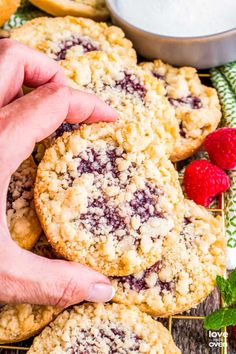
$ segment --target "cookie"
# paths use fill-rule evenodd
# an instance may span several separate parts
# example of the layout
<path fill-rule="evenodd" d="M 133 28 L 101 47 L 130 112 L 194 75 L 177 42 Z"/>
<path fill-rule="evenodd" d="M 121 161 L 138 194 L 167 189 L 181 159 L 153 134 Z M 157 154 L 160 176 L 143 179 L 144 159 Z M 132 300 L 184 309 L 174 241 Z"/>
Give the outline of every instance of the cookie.
<path fill-rule="evenodd" d="M 109 12 L 107 8 L 104 0 L 72 0 L 74 1 L 68 0 L 30 0 L 31 3 L 39 8 L 44 11 L 54 16 L 64 16 L 69 15 L 73 16 L 90 18 L 95 20 L 100 21 L 106 20 L 109 16 Z"/>
<path fill-rule="evenodd" d="M 45 153 L 46 149 L 50 147 L 55 143 L 56 139 L 64 134 L 64 132 L 70 132 L 79 129 L 80 125 L 78 124 L 72 124 L 65 122 L 60 125 L 60 126 L 56 131 L 47 138 L 40 142 L 36 144 L 32 156 L 33 154 L 34 161 L 36 164 L 37 166 L 42 159 Z"/>
<path fill-rule="evenodd" d="M 124 37 L 124 32 L 119 28 L 115 26 L 109 26 L 104 23 L 97 23 L 90 19 L 70 17 L 61 18 L 53 18 L 43 17 L 35 19 L 26 23 L 22 27 L 11 30 L 11 38 L 19 41 L 46 54 L 52 58 L 58 61 L 73 57 L 76 58 L 88 52 L 95 51 L 104 51 L 110 53 L 117 53 L 122 59 L 128 63 L 136 63 L 136 53 L 132 46 L 132 43 Z"/>
<path fill-rule="evenodd" d="M 20 4 L 20 0 L 0 0 L 0 27 L 5 23 L 16 10 L 17 8 Z"/>
<path fill-rule="evenodd" d="M 9 304 L 2 307 L 0 307 L 0 344 L 7 343 L 12 343 L 21 341 L 29 338 L 34 335 L 38 333 L 56 317 L 62 310 L 55 308 L 51 306 L 45 306 L 25 304 L 17 304 L 13 305 Z"/>
<path fill-rule="evenodd" d="M 0 28 L 0 39 L 3 39 L 11 37 L 10 36 L 10 35 L 9 31 L 5 30 Z"/>
<path fill-rule="evenodd" d="M 152 265 L 159 259 L 163 242 L 173 228 L 180 228 L 183 215 L 183 197 L 176 170 L 167 158 L 160 159 L 145 153 L 127 152 L 123 146 L 117 142 L 114 135 L 114 129 L 110 129 L 109 123 L 107 133 L 94 141 L 93 135 L 84 137 L 80 130 L 65 134 L 47 151 L 38 168 L 35 190 L 35 201 L 37 212 L 46 235 L 56 252 L 67 259 L 85 264 L 107 275 L 128 275 Z"/>
<path fill-rule="evenodd" d="M 68 84 L 72 87 L 83 90 L 90 93 L 94 93 L 99 97 L 117 110 L 119 118 L 117 122 L 119 126 L 117 137 L 123 143 L 126 138 L 126 149 L 131 150 L 146 150 L 148 146 L 158 145 L 158 151 L 160 155 L 171 152 L 178 132 L 178 122 L 174 115 L 174 110 L 165 95 L 165 89 L 162 84 L 139 67 L 135 65 L 128 65 L 120 60 L 116 55 L 99 52 L 91 52 L 79 58 L 75 57 L 61 62 L 60 64 L 68 78 Z M 107 123 L 100 123 L 96 125 L 83 125 L 84 134 L 88 133 L 98 137 L 100 133 L 103 129 L 107 130 Z M 110 129 L 114 129 L 110 123 Z"/>
<path fill-rule="evenodd" d="M 38 333 L 56 317 L 62 310 L 58 308 L 50 306 L 45 306 L 25 304 L 8 304 L 0 307 L 0 344 L 18 342 L 29 338 Z M 53 251 L 49 244 L 44 235 L 42 235 L 34 247 L 32 251 L 38 255 L 49 258 L 55 258 Z"/>
<path fill-rule="evenodd" d="M 166 88 L 168 100 L 175 110 L 176 117 L 179 123 L 178 135 L 171 158 L 173 162 L 186 159 L 197 151 L 201 146 L 206 136 L 217 128 L 221 118 L 221 110 L 217 94 L 215 89 L 203 85 L 198 76 L 196 69 L 189 67 L 176 68 L 164 63 L 159 60 L 157 60 L 152 63 L 142 63 L 141 67 L 149 73 L 161 81 Z"/>
<path fill-rule="evenodd" d="M 84 136 L 93 136 L 95 139 L 109 130 L 116 130 L 116 139 L 123 144 L 125 143 L 125 148 L 130 151 L 145 150 L 149 147 L 157 150 L 159 155 L 170 154 L 173 148 L 178 132 L 178 123 L 175 118 L 173 109 L 165 96 L 165 91 L 163 85 L 136 65 L 127 65 L 123 62 L 115 55 L 102 52 L 92 52 L 80 57 L 72 59 L 68 59 L 61 62 L 61 66 L 68 78 L 68 84 L 72 87 L 83 90 L 89 93 L 95 94 L 116 109 L 119 117 L 115 125 L 110 123 L 101 123 L 90 125 L 81 125 L 79 130 L 83 131 Z M 63 124 L 56 133 L 38 145 L 36 155 L 39 162 L 42 157 L 46 148 L 48 148 L 55 140 L 55 139 L 65 131 L 78 129 L 78 125 Z"/>
<path fill-rule="evenodd" d="M 8 189 L 7 198 L 7 205 L 6 209 L 7 221 L 10 233 L 14 241 L 16 241 L 19 246 L 28 250 L 32 248 L 37 241 L 42 230 L 35 210 L 34 201 L 34 191 L 33 193 L 37 169 L 32 157 L 30 157 L 24 161 L 13 175 L 12 175 Z"/>
<path fill-rule="evenodd" d="M 53 259 L 58 258 L 53 249 L 49 243 L 44 233 L 42 233 L 39 239 L 31 251 L 38 255 L 49 259 Z"/>
<path fill-rule="evenodd" d="M 160 323 L 154 320 L 149 316 L 137 310 L 135 307 L 131 308 L 122 305 L 112 304 L 85 304 L 80 306 L 76 306 L 69 310 L 65 311 L 49 326 L 45 328 L 41 335 L 35 338 L 33 344 L 28 352 L 29 354 L 38 353 L 44 354 L 61 353 L 101 353 L 105 354 L 112 353 L 135 353 L 139 354 L 143 353 L 158 354 L 180 354 L 180 350 L 176 347 L 170 334 L 166 328 Z"/>
<path fill-rule="evenodd" d="M 210 294 L 216 284 L 216 275 L 223 275 L 226 269 L 226 242 L 221 230 L 221 218 L 212 216 L 205 208 L 198 206 L 193 201 L 185 200 L 185 214 L 179 241 L 174 241 L 172 247 L 168 245 L 163 247 L 162 259 L 150 268 L 142 272 L 126 277 L 117 277 L 112 279 L 112 285 L 117 289 L 113 301 L 129 305 L 137 305 L 139 309 L 148 313 L 154 316 L 162 316 L 171 315 L 185 311 L 197 305 L 206 297 Z"/>

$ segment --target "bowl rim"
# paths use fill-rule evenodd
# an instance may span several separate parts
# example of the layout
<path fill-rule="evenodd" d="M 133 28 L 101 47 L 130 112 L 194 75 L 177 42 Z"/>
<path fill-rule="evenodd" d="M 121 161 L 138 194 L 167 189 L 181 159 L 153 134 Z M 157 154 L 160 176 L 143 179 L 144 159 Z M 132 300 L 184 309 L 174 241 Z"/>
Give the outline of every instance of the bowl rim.
<path fill-rule="evenodd" d="M 154 37 L 158 37 L 161 39 L 169 39 L 173 41 L 201 41 L 217 39 L 234 34 L 235 33 L 236 35 L 236 27 L 233 28 L 225 31 L 208 35 L 196 36 L 177 36 L 179 37 L 164 35 L 159 34 L 149 31 L 148 31 L 136 26 L 122 17 L 115 7 L 113 0 L 105 0 L 109 11 L 113 14 L 121 21 L 126 25 L 129 26 L 137 31 L 141 32 L 147 35 Z"/>

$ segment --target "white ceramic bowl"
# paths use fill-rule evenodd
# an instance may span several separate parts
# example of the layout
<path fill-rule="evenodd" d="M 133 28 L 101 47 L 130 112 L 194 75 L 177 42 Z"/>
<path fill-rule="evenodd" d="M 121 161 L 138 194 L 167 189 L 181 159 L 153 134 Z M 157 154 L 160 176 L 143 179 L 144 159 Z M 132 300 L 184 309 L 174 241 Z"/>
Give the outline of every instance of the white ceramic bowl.
<path fill-rule="evenodd" d="M 235 28 L 224 32 L 207 36 L 195 37 L 173 37 L 160 35 L 146 31 L 133 25 L 122 18 L 115 5 L 118 0 L 106 0 L 108 8 L 110 12 L 113 23 L 117 25 L 123 29 L 127 36 L 133 43 L 135 48 L 139 54 L 146 58 L 153 59 L 157 58 L 176 66 L 192 66 L 200 69 L 204 69 L 222 65 L 231 61 L 236 60 L 236 18 L 235 21 Z"/>

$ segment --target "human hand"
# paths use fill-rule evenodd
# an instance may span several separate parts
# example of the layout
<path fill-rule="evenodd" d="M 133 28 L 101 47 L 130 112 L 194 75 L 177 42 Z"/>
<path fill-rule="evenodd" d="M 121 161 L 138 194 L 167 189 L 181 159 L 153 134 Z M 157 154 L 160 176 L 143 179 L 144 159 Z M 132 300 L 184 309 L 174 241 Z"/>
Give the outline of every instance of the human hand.
<path fill-rule="evenodd" d="M 108 279 L 104 276 L 86 267 L 76 263 L 59 260 L 49 260 L 22 249 L 12 240 L 7 226 L 6 215 L 6 198 L 10 177 L 20 164 L 24 160 L 31 154 L 35 144 L 53 133 L 65 119 L 70 123 L 106 121 L 113 121 L 117 118 L 115 111 L 93 95 L 70 89 L 66 85 L 66 78 L 57 63 L 42 54 L 28 48 L 14 41 L 6 39 L 0 39 L 0 160 L 1 164 L 0 181 L 2 190 L 0 200 L 0 302 L 44 304 L 62 307 L 66 307 L 84 300 L 99 302 L 109 301 L 113 295 L 113 290 Z M 21 90 L 23 84 L 36 89 L 24 97 Z"/>

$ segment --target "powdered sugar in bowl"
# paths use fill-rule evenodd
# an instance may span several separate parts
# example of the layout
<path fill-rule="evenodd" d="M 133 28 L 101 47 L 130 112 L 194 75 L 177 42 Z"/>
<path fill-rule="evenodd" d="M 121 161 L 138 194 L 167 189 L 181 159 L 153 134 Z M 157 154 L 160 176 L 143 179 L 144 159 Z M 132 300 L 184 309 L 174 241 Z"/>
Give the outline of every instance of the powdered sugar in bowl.
<path fill-rule="evenodd" d="M 208 68 L 224 64 L 230 61 L 236 60 L 236 0 L 193 0 L 195 1 L 184 0 L 107 0 L 107 4 L 110 11 L 113 22 L 123 28 L 127 35 L 132 41 L 139 54 L 149 59 L 159 58 L 173 65 L 182 66 L 188 65 L 201 69 Z"/>

